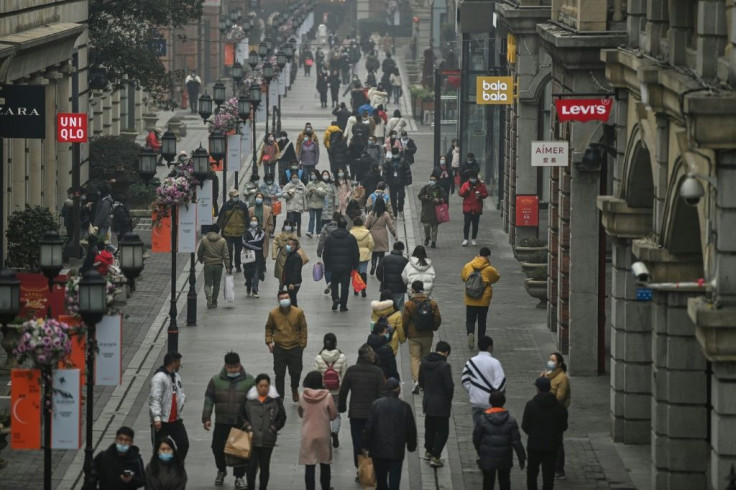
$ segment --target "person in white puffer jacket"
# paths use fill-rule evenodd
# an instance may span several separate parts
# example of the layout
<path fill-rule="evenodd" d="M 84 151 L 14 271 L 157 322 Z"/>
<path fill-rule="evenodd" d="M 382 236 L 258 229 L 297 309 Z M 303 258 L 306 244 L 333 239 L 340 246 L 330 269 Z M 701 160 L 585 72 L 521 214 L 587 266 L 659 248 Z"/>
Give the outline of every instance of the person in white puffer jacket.
<path fill-rule="evenodd" d="M 403 282 L 407 285 L 407 292 L 411 295 L 410 286 L 414 281 L 422 281 L 424 285 L 424 293 L 430 296 L 433 289 L 433 285 L 435 277 L 435 270 L 430 259 L 428 259 L 425 247 L 421 245 L 415 247 L 412 256 L 409 260 L 402 273 Z"/>
<path fill-rule="evenodd" d="M 287 215 L 286 219 L 291 220 L 295 225 L 297 237 L 301 237 L 301 222 L 302 214 L 307 208 L 306 191 L 306 187 L 297 174 L 292 174 L 289 182 L 282 188 L 283 196 L 286 202 Z"/>
<path fill-rule="evenodd" d="M 324 335 L 323 348 L 315 358 L 314 369 L 320 372 L 324 375 L 327 370 L 331 367 L 336 371 L 341 384 L 348 366 L 347 360 L 344 354 L 336 347 L 337 343 L 336 335 L 333 333 L 328 333 Z M 341 416 L 338 412 L 338 417 L 330 422 L 331 428 L 332 443 L 335 448 L 339 447 L 339 439 L 338 435 L 341 424 Z M 338 389 L 332 389 L 329 391 L 337 405 L 339 393 L 339 386 Z"/>
<path fill-rule="evenodd" d="M 149 397 L 149 413 L 151 421 L 152 441 L 154 449 L 156 451 L 158 441 L 168 435 L 174 439 L 178 449 L 178 454 L 182 462 L 185 460 L 189 447 L 188 436 L 181 417 L 186 398 L 182 388 L 182 382 L 178 371 L 181 364 L 181 354 L 177 352 L 170 352 L 165 355 L 163 364 L 152 376 Z M 175 398 L 176 406 L 171 405 Z"/>

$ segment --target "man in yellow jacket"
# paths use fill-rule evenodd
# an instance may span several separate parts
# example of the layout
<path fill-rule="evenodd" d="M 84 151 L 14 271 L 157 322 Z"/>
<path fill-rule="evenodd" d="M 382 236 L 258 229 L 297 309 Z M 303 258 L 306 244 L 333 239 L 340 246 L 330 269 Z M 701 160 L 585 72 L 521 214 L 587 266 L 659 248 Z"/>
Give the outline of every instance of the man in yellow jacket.
<path fill-rule="evenodd" d="M 291 384 L 292 398 L 294 402 L 299 402 L 299 395 L 298 388 L 303 367 L 303 352 L 307 345 L 308 332 L 306 318 L 302 309 L 292 305 L 289 292 L 284 290 L 279 290 L 277 294 L 279 306 L 269 312 L 268 318 L 265 328 L 265 343 L 273 355 L 275 379 L 275 385 L 279 394 L 283 399 L 286 371 L 288 367 Z"/>
<path fill-rule="evenodd" d="M 468 348 L 472 350 L 475 346 L 475 325 L 477 320 L 478 330 L 478 339 L 486 335 L 486 324 L 489 307 L 492 299 L 493 293 L 492 285 L 500 279 L 500 275 L 490 263 L 491 250 L 487 247 L 482 247 L 478 255 L 464 266 L 461 273 L 461 279 L 466 283 L 464 298 L 466 309 L 466 327 L 468 338 Z"/>

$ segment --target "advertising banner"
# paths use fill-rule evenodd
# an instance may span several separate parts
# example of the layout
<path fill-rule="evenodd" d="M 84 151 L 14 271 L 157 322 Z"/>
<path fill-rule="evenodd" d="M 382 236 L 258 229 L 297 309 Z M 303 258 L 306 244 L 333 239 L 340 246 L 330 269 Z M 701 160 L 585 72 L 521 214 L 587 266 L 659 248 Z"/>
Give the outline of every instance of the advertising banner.
<path fill-rule="evenodd" d="M 476 76 L 476 104 L 481 105 L 485 104 L 504 105 L 509 105 L 513 103 L 514 97 L 514 78 L 507 76 Z"/>
<path fill-rule="evenodd" d="M 86 334 L 77 332 L 77 329 L 82 323 L 80 318 L 70 315 L 59 315 L 58 320 L 70 326 L 70 338 L 72 346 L 71 352 L 64 360 L 60 361 L 58 367 L 59 369 L 72 368 L 80 369 L 81 377 L 80 383 L 84 385 L 86 381 L 85 376 L 86 362 Z"/>
<path fill-rule="evenodd" d="M 0 124 L 0 138 L 15 138 L 42 139 L 46 137 L 45 130 L 46 125 L 45 106 L 45 87 L 40 85 L 0 85 Z"/>
<path fill-rule="evenodd" d="M 197 213 L 198 206 L 191 204 L 189 206 L 178 206 L 178 224 L 177 251 L 180 253 L 193 253 L 196 251 Z"/>
<path fill-rule="evenodd" d="M 247 158 L 252 155 L 252 124 L 250 120 L 247 120 L 241 127 L 241 156 L 245 156 Z"/>
<path fill-rule="evenodd" d="M 171 220 L 170 216 L 164 216 L 158 224 L 152 225 L 151 234 L 151 240 L 152 252 L 157 253 L 171 253 Z M 156 220 L 156 214 L 154 211 L 152 218 L 154 223 Z"/>
<path fill-rule="evenodd" d="M 74 142 L 79 143 L 88 141 L 88 123 L 87 114 L 83 113 L 57 113 L 57 142 Z"/>
<path fill-rule="evenodd" d="M 56 449 L 79 449 L 81 445 L 81 398 L 80 369 L 58 369 L 53 372 L 53 384 L 54 392 L 52 396 L 53 409 L 52 426 L 52 441 L 51 448 Z"/>
<path fill-rule="evenodd" d="M 235 56 L 235 45 L 232 43 L 225 43 L 224 57 L 225 65 L 228 66 L 232 66 L 234 62 Z"/>
<path fill-rule="evenodd" d="M 11 369 L 11 449 L 40 449 L 41 445 L 41 373 L 39 369 Z"/>
<path fill-rule="evenodd" d="M 241 64 L 245 64 L 248 58 L 249 50 L 249 43 L 248 38 L 245 38 L 239 42 L 236 47 L 235 60 L 240 62 Z"/>
<path fill-rule="evenodd" d="M 286 69 L 286 65 L 283 70 L 280 74 L 280 75 L 277 80 L 278 84 L 278 94 L 282 96 L 286 95 L 286 82 L 288 74 L 287 75 Z"/>
<path fill-rule="evenodd" d="M 605 122 L 609 119 L 613 102 L 613 98 L 591 99 L 566 99 L 555 99 L 555 104 L 557 112 L 558 121 L 563 122 L 570 121 L 587 122 L 596 120 Z"/>
<path fill-rule="evenodd" d="M 99 350 L 96 357 L 95 376 L 95 384 L 99 386 L 116 386 L 121 383 L 122 371 L 122 357 L 121 353 L 122 339 L 122 317 L 119 315 L 104 316 L 100 322 L 96 325 L 96 337 Z"/>
<path fill-rule="evenodd" d="M 213 197 L 212 193 L 213 189 L 213 183 L 211 179 L 204 180 L 203 187 L 197 190 L 197 205 L 198 209 L 197 212 L 198 228 L 199 230 L 201 225 L 209 225 L 213 224 Z"/>
<path fill-rule="evenodd" d="M 61 314 L 65 313 L 65 284 L 67 279 L 66 275 L 57 276 L 56 281 L 53 286 L 51 291 L 49 291 L 48 279 L 43 275 L 36 273 L 16 273 L 16 277 L 21 283 L 20 293 L 21 305 L 20 316 L 29 317 L 46 317 L 48 308 L 50 305 L 52 317 L 55 317 Z"/>
<path fill-rule="evenodd" d="M 531 143 L 531 166 L 567 166 L 569 159 L 569 141 L 535 141 Z"/>
<path fill-rule="evenodd" d="M 539 200 L 537 195 L 517 195 L 516 200 L 516 226 L 521 227 L 537 227 L 539 224 Z"/>
<path fill-rule="evenodd" d="M 227 135 L 227 144 L 226 167 L 229 173 L 232 172 L 239 171 L 241 164 L 241 136 L 237 134 Z"/>

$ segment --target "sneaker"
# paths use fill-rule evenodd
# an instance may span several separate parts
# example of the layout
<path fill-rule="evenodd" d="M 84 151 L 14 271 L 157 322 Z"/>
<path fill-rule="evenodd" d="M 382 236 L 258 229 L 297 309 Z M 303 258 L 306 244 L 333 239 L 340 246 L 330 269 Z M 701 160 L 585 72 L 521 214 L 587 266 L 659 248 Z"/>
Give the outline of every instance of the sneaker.
<path fill-rule="evenodd" d="M 337 302 L 333 302 L 332 307 L 332 311 L 336 311 L 338 308 L 339 303 Z"/>
<path fill-rule="evenodd" d="M 222 486 L 224 482 L 224 479 L 226 475 L 226 471 L 218 471 L 215 480 L 214 485 L 218 486 Z"/>
<path fill-rule="evenodd" d="M 249 296 L 251 295 L 251 288 L 249 287 L 247 287 L 247 290 L 246 295 Z"/>
<path fill-rule="evenodd" d="M 566 476 L 564 472 L 555 472 L 555 477 L 553 477 L 557 480 L 565 480 L 566 478 Z"/>
<path fill-rule="evenodd" d="M 254 298 L 258 298 L 260 297 L 257 291 L 255 291 L 252 293 L 252 297 Z"/>
<path fill-rule="evenodd" d="M 340 309 L 341 312 L 345 312 L 349 311 L 347 307 L 345 306 L 341 306 Z"/>
<path fill-rule="evenodd" d="M 413 384 L 414 384 L 412 392 L 412 394 L 416 394 L 415 395 L 420 393 L 420 388 L 418 382 L 414 381 Z"/>
<path fill-rule="evenodd" d="M 440 459 L 436 457 L 432 457 L 430 461 L 430 466 L 431 466 L 435 468 L 444 466 L 444 464 Z"/>
<path fill-rule="evenodd" d="M 474 333 L 469 333 L 467 337 L 468 343 L 468 348 L 472 350 L 474 349 L 475 345 L 475 337 Z"/>
<path fill-rule="evenodd" d="M 246 482 L 244 478 L 237 478 L 235 481 L 235 489 L 238 490 L 245 490 L 248 488 Z"/>
<path fill-rule="evenodd" d="M 325 293 L 323 294 L 330 294 L 331 292 L 331 286 L 329 282 L 326 287 L 323 292 Z"/>
<path fill-rule="evenodd" d="M 436 243 L 437 242 L 433 241 L 431 243 L 431 248 L 436 248 Z"/>
<path fill-rule="evenodd" d="M 464 239 L 461 244 L 463 246 L 467 246 L 468 244 L 468 240 L 466 239 Z"/>
<path fill-rule="evenodd" d="M 431 452 L 427 451 L 426 451 L 424 456 L 424 460 L 426 461 L 430 461 L 432 459 L 432 455 Z"/>
<path fill-rule="evenodd" d="M 312 236 L 314 235 L 310 232 L 306 232 L 306 236 L 310 238 L 314 237 Z"/>
<path fill-rule="evenodd" d="M 472 245 L 475 246 L 477 245 L 477 243 L 475 239 L 472 239 L 471 242 Z"/>
<path fill-rule="evenodd" d="M 425 237 L 424 244 L 425 246 L 429 245 L 430 239 L 429 237 Z"/>
<path fill-rule="evenodd" d="M 339 442 L 339 438 L 338 433 L 334 432 L 331 433 L 332 440 L 332 444 L 334 448 L 338 448 L 340 444 Z"/>

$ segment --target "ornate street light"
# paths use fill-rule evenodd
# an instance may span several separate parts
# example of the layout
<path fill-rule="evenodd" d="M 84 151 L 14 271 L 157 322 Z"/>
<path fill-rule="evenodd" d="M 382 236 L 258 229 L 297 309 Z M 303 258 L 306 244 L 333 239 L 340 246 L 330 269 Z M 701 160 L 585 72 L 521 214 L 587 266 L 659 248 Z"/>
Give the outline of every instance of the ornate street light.
<path fill-rule="evenodd" d="M 224 158 L 226 150 L 225 149 L 226 138 L 225 134 L 218 130 L 211 132 L 209 139 L 209 152 L 212 158 L 218 162 Z"/>
<path fill-rule="evenodd" d="M 166 131 L 163 136 L 161 140 L 162 145 L 161 148 L 161 154 L 164 158 L 170 165 L 176 156 L 177 152 L 176 146 L 177 140 L 176 135 L 170 131 Z"/>
<path fill-rule="evenodd" d="M 280 69 L 284 68 L 287 62 L 287 57 L 285 52 L 280 50 L 276 57 L 277 59 L 277 65 Z"/>
<path fill-rule="evenodd" d="M 274 70 L 273 65 L 269 62 L 264 62 L 262 67 L 262 71 L 264 79 L 269 83 L 271 82 L 271 81 L 274 77 Z"/>
<path fill-rule="evenodd" d="M 199 114 L 202 118 L 205 124 L 207 123 L 207 119 L 211 116 L 213 109 L 213 101 L 210 95 L 205 93 L 199 97 Z"/>
<path fill-rule="evenodd" d="M 241 82 L 244 77 L 243 65 L 239 61 L 235 61 L 232 68 L 232 76 L 235 82 L 236 82 L 236 86 L 239 86 Z"/>
<path fill-rule="evenodd" d="M 287 61 L 287 62 L 291 63 L 294 53 L 294 49 L 291 45 L 290 43 L 287 43 L 284 48 L 283 51 L 286 57 Z"/>
<path fill-rule="evenodd" d="M 256 83 L 252 83 L 250 86 L 248 91 L 249 95 L 249 100 L 251 104 L 254 108 L 256 110 L 261 102 L 262 98 L 262 93 L 261 86 Z"/>
<path fill-rule="evenodd" d="M 258 54 L 261 59 L 264 59 L 268 54 L 268 48 L 264 40 L 259 46 L 258 50 Z"/>
<path fill-rule="evenodd" d="M 240 120 L 244 121 L 247 120 L 250 114 L 250 98 L 246 95 L 240 95 L 238 99 L 238 113 Z"/>
<path fill-rule="evenodd" d="M 16 317 L 20 310 L 20 288 L 21 284 L 12 270 L 4 269 L 0 271 L 0 323 L 2 326 L 3 334 L 5 335 L 7 325 Z"/>
<path fill-rule="evenodd" d="M 215 103 L 218 107 L 224 103 L 226 99 L 225 86 L 223 83 L 218 80 L 213 87 L 213 99 Z"/>
<path fill-rule="evenodd" d="M 225 18 L 221 17 L 219 20 L 218 25 L 219 30 L 224 33 L 227 29 L 227 26 Z"/>
<path fill-rule="evenodd" d="M 201 187 L 205 179 L 207 178 L 209 170 L 209 154 L 207 150 L 203 148 L 201 145 L 192 153 L 193 173 L 194 177 L 199 181 Z"/>
<path fill-rule="evenodd" d="M 259 55 L 256 51 L 255 49 L 254 49 L 250 51 L 248 59 L 248 63 L 252 70 L 255 70 L 260 61 Z"/>
<path fill-rule="evenodd" d="M 56 278 L 63 267 L 63 253 L 64 243 L 57 231 L 51 230 L 45 232 L 42 239 L 39 241 L 40 249 L 40 267 L 43 273 L 47 277 L 49 284 L 49 290 L 51 290 L 53 285 L 53 279 Z"/>
<path fill-rule="evenodd" d="M 135 290 L 135 280 L 140 274 L 144 268 L 143 259 L 143 253 L 144 245 L 137 234 L 130 233 L 126 233 L 121 239 L 118 245 L 119 251 L 119 263 L 122 271 L 130 285 L 131 291 Z"/>
<path fill-rule="evenodd" d="M 266 45 L 268 54 L 270 54 L 274 49 L 274 43 L 272 39 L 267 37 L 267 38 L 264 39 L 264 44 Z"/>
<path fill-rule="evenodd" d="M 138 172 L 146 183 L 149 183 L 151 179 L 155 176 L 156 172 L 157 157 L 154 151 L 151 148 L 145 147 L 139 152 L 138 159 Z"/>

